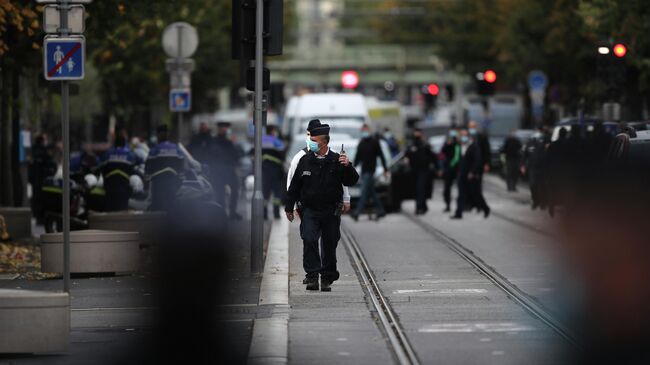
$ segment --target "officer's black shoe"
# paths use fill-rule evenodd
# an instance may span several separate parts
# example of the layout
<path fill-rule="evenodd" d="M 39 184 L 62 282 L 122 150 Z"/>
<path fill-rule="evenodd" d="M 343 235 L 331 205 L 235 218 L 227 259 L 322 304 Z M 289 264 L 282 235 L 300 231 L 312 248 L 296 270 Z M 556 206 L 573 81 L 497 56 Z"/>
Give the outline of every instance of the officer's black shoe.
<path fill-rule="evenodd" d="M 306 277 L 305 277 L 302 282 L 302 284 L 306 284 L 305 285 L 309 283 L 310 282 L 310 278 Z"/>
<path fill-rule="evenodd" d="M 357 213 L 350 213 L 350 215 L 356 223 L 357 222 L 358 222 L 359 217 Z"/>
<path fill-rule="evenodd" d="M 318 278 L 309 278 L 308 281 L 306 288 L 306 290 L 315 291 L 319 290 L 319 285 Z"/>
<path fill-rule="evenodd" d="M 443 213 L 447 213 L 450 212 L 450 207 L 447 206 L 443 211 Z"/>
<path fill-rule="evenodd" d="M 491 212 L 491 209 L 489 207 L 485 207 L 487 208 L 484 211 L 484 218 L 488 218 Z"/>
<path fill-rule="evenodd" d="M 321 285 L 320 290 L 324 292 L 330 292 L 331 290 L 331 283 L 330 281 L 325 279 L 321 279 Z"/>

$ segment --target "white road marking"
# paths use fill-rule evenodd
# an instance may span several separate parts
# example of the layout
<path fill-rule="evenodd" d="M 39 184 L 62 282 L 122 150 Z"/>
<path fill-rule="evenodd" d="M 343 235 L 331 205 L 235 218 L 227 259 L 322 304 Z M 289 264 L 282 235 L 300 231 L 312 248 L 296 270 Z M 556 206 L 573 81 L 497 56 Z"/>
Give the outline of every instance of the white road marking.
<path fill-rule="evenodd" d="M 482 338 L 478 341 L 483 342 L 491 342 L 491 338 Z"/>
<path fill-rule="evenodd" d="M 533 327 L 513 322 L 496 322 L 494 323 L 450 323 L 434 324 L 423 327 L 417 330 L 420 333 L 473 333 L 477 332 L 481 333 L 506 332 L 514 332 L 533 331 L 537 330 Z"/>
<path fill-rule="evenodd" d="M 500 356 L 505 354 L 505 352 L 500 350 L 494 350 L 496 351 L 492 351 L 492 355 L 495 356 Z"/>
<path fill-rule="evenodd" d="M 340 337 L 342 338 L 337 338 L 337 341 L 342 341 L 340 342 L 347 341 L 349 340 L 346 338 Z"/>
<path fill-rule="evenodd" d="M 350 356 L 350 353 L 348 352 L 338 352 L 338 355 L 341 356 Z"/>

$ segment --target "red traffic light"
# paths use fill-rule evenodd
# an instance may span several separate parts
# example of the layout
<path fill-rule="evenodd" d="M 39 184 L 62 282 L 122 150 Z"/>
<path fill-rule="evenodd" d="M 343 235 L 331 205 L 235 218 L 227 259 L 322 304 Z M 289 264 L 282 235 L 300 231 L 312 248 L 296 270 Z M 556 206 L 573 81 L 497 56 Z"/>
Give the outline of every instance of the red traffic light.
<path fill-rule="evenodd" d="M 616 44 L 613 48 L 613 52 L 617 57 L 621 58 L 625 56 L 627 52 L 627 48 L 622 44 Z"/>
<path fill-rule="evenodd" d="M 359 83 L 359 77 L 357 72 L 355 71 L 343 71 L 341 75 L 341 81 L 343 88 L 349 89 L 353 89 L 357 87 Z"/>
<path fill-rule="evenodd" d="M 436 84 L 429 84 L 427 87 L 427 91 L 430 95 L 435 96 L 437 96 L 438 95 L 440 90 L 438 85 Z"/>
<path fill-rule="evenodd" d="M 497 79 L 497 75 L 496 72 L 490 69 L 484 72 L 484 80 L 489 83 L 495 83 Z"/>

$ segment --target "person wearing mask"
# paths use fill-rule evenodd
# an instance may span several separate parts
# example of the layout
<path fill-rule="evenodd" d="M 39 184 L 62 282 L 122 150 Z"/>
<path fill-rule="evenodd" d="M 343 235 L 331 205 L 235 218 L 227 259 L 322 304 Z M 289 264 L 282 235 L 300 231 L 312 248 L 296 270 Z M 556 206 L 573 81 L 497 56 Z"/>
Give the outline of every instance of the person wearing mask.
<path fill-rule="evenodd" d="M 331 291 L 331 284 L 339 278 L 337 267 L 336 250 L 340 236 L 340 218 L 343 208 L 341 201 L 343 191 L 342 186 L 352 186 L 357 183 L 359 176 L 346 155 L 334 152 L 328 147 L 330 126 L 319 122 L 319 126 L 311 128 L 308 143 L 308 152 L 300 158 L 290 183 L 285 204 L 285 211 L 288 221 L 294 221 L 294 206 L 299 200 L 302 204 L 301 235 L 303 242 L 303 267 L 306 273 L 306 290 L 318 290 L 320 277 L 320 291 Z M 319 238 L 322 238 L 322 252 L 319 243 Z"/>
<path fill-rule="evenodd" d="M 292 159 L 287 176 L 287 184 L 286 188 L 288 191 L 289 188 L 297 167 L 302 157 L 306 155 L 309 151 L 309 146 L 311 142 L 310 138 L 310 134 L 312 130 L 321 126 L 322 125 L 319 119 L 314 119 L 309 121 L 306 134 L 306 142 L 307 146 L 296 153 Z M 341 201 L 343 205 L 342 213 L 346 213 L 350 210 L 351 204 L 350 205 L 351 198 L 348 187 L 342 184 L 342 194 Z M 298 216 L 301 217 L 302 211 L 300 202 L 296 202 L 294 209 Z M 303 280 L 303 284 L 309 284 L 309 278 L 307 274 Z M 301 235 L 303 226 L 301 219 L 300 228 Z"/>
<path fill-rule="evenodd" d="M 103 177 L 105 196 L 105 210 L 109 212 L 128 210 L 128 203 L 132 193 L 130 181 L 131 176 L 134 172 L 134 166 L 136 162 L 136 157 L 129 149 L 127 145 L 127 137 L 122 133 L 118 133 L 115 137 L 114 146 L 105 153 L 100 160 L 100 169 Z"/>
<path fill-rule="evenodd" d="M 416 215 L 426 214 L 428 210 L 427 201 L 428 190 L 433 182 L 434 175 L 433 173 L 437 168 L 437 158 L 430 146 L 424 139 L 422 131 L 417 127 L 413 133 L 413 141 L 406 151 L 406 162 L 413 172 L 416 184 Z"/>
<path fill-rule="evenodd" d="M 463 130 L 460 134 L 460 140 L 462 156 L 458 168 L 458 189 L 459 193 L 457 198 L 456 213 L 450 218 L 455 219 L 462 219 L 466 204 L 468 200 L 473 202 L 477 207 L 483 211 L 486 218 L 490 215 L 490 209 L 481 194 L 477 196 L 477 192 L 478 178 L 483 171 L 482 162 L 479 145 L 469 134 L 467 130 Z"/>
<path fill-rule="evenodd" d="M 227 122 L 217 122 L 217 134 L 214 139 L 214 164 L 211 170 L 212 179 L 217 203 L 221 205 L 225 209 L 226 186 L 230 187 L 230 195 L 228 207 L 229 215 L 230 219 L 241 220 L 242 216 L 237 211 L 239 196 L 240 182 L 236 172 L 239 162 L 240 152 L 234 144 L 232 138 L 231 124 Z"/>
<path fill-rule="evenodd" d="M 266 129 L 266 133 L 262 138 L 262 166 L 263 184 L 262 188 L 265 201 L 264 217 L 267 219 L 267 207 L 270 200 L 272 202 L 274 218 L 280 219 L 280 208 L 284 193 L 282 182 L 284 178 L 284 166 L 283 164 L 285 152 L 285 144 L 279 137 L 279 132 L 276 126 L 270 125 Z M 270 199 L 272 194 L 273 200 Z"/>
<path fill-rule="evenodd" d="M 352 214 L 352 218 L 357 221 L 359 216 L 363 213 L 365 206 L 369 199 L 373 199 L 375 206 L 375 211 L 377 220 L 385 216 L 385 211 L 375 190 L 375 174 L 377 167 L 377 158 L 381 161 L 382 166 L 384 170 L 384 175 L 388 175 L 388 170 L 385 159 L 381 149 L 380 142 L 371 135 L 369 126 L 364 124 L 361 129 L 362 138 L 357 147 L 357 151 L 353 165 L 357 167 L 361 164 L 361 196 L 355 213 Z"/>
<path fill-rule="evenodd" d="M 517 184 L 520 172 L 521 160 L 521 155 L 522 145 L 519 139 L 518 140 L 512 131 L 505 140 L 501 150 L 505 158 L 507 191 L 512 192 L 517 191 Z"/>
<path fill-rule="evenodd" d="M 384 128 L 383 134 L 382 137 L 386 142 L 388 145 L 391 153 L 391 157 L 395 157 L 400 152 L 399 149 L 399 145 L 396 139 L 391 132 L 389 128 Z"/>
<path fill-rule="evenodd" d="M 157 128 L 157 139 L 158 143 L 150 150 L 145 166 L 145 178 L 150 183 L 151 203 L 148 209 L 153 210 L 171 211 L 175 202 L 175 196 L 184 179 L 184 165 L 185 159 L 178 145 L 169 140 L 169 132 L 166 125 L 162 125 Z"/>
<path fill-rule="evenodd" d="M 442 149 L 442 153 L 445 159 L 444 164 L 443 178 L 444 182 L 443 197 L 446 206 L 444 212 L 446 213 L 451 211 L 451 190 L 455 180 L 456 180 L 458 171 L 458 165 L 460 161 L 462 153 L 461 150 L 461 146 L 458 140 L 458 131 L 454 129 L 450 130 L 447 138 L 445 144 Z"/>
<path fill-rule="evenodd" d="M 203 164 L 211 165 L 211 161 L 214 157 L 212 153 L 213 149 L 212 142 L 213 142 L 211 132 L 209 127 L 207 123 L 201 121 L 199 128 L 198 133 L 192 136 L 191 140 L 188 146 L 188 150 L 196 160 Z"/>

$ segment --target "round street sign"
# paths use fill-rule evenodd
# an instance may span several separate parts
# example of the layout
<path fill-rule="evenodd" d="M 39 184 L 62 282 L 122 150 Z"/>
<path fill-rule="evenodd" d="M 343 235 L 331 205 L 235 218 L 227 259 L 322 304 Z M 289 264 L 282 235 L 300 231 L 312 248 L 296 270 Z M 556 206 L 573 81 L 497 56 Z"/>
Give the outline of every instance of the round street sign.
<path fill-rule="evenodd" d="M 163 48 L 169 57 L 178 58 L 190 58 L 195 52 L 199 44 L 198 34 L 195 28 L 186 22 L 176 22 L 167 26 L 163 33 L 162 42 Z"/>
<path fill-rule="evenodd" d="M 544 72 L 538 70 L 534 70 L 529 73 L 528 80 L 528 85 L 531 90 L 544 90 L 548 84 L 548 79 Z"/>

